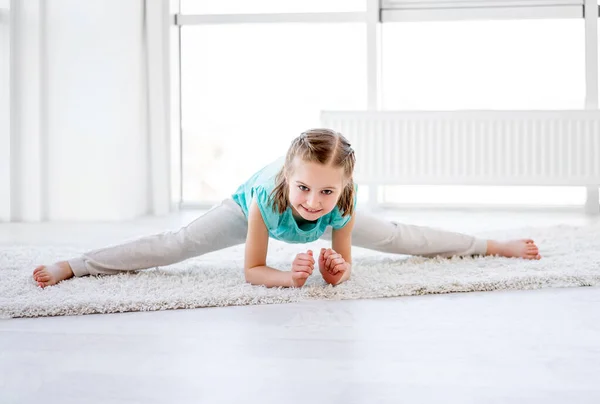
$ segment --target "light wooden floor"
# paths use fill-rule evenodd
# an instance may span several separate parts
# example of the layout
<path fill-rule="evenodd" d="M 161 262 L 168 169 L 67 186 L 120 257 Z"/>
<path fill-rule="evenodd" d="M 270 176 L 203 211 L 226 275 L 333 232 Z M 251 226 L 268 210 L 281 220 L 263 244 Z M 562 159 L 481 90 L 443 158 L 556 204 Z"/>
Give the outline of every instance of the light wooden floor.
<path fill-rule="evenodd" d="M 219 308 L 72 317 L 0 320 L 0 403 L 275 403 L 599 403 L 600 395 L 600 288 L 576 288 L 439 295 L 388 299 Z M 195 211 L 162 218 L 146 219 L 124 224 L 0 224 L 0 242 L 37 243 L 66 243 L 86 241 L 102 244 L 186 224 Z M 474 231 L 559 224 L 585 225 L 599 220 L 579 213 L 566 213 L 434 211 L 420 212 L 397 211 L 384 213 L 399 220 L 463 231 Z"/>

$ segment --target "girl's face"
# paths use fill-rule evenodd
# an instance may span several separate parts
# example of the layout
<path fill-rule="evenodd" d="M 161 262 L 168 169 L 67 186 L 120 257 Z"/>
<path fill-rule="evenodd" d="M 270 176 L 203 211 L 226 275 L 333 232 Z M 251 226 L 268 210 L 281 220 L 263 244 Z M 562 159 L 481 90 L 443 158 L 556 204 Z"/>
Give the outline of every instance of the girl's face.
<path fill-rule="evenodd" d="M 344 171 L 342 167 L 337 168 L 313 162 L 307 162 L 298 157 L 293 161 L 292 174 L 287 180 L 289 191 L 288 195 L 294 216 L 302 218 L 308 221 L 314 221 L 329 213 L 335 208 L 344 187 Z"/>

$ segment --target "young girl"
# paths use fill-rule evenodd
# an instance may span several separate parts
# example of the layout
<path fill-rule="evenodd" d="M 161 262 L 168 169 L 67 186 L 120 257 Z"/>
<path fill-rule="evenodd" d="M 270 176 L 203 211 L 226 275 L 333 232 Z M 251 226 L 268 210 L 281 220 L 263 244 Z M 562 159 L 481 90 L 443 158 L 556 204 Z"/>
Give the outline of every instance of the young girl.
<path fill-rule="evenodd" d="M 34 280 L 43 288 L 74 276 L 109 274 L 169 265 L 189 258 L 246 242 L 244 272 L 247 283 L 270 287 L 302 287 L 313 272 L 316 262 L 323 278 L 328 284 L 337 285 L 349 279 L 352 266 L 351 249 L 352 245 L 389 253 L 448 257 L 456 255 L 497 255 L 530 259 L 541 259 L 538 249 L 533 240 L 516 240 L 505 242 L 480 239 L 471 236 L 393 222 L 355 211 L 356 199 L 356 188 L 352 178 L 355 161 L 354 152 L 349 143 L 341 134 L 327 129 L 314 129 L 303 133 L 292 142 L 285 158 L 277 160 L 256 173 L 234 193 L 231 199 L 226 199 L 190 224 L 175 232 L 168 232 L 142 238 L 116 246 L 91 251 L 79 257 L 49 265 L 37 267 L 33 273 Z M 284 271 L 266 266 L 266 260 L 269 237 L 291 243 L 308 243 L 323 237 L 332 241 L 332 248 L 322 249 L 317 257 L 311 250 L 299 252 L 292 263 L 291 271 Z"/>

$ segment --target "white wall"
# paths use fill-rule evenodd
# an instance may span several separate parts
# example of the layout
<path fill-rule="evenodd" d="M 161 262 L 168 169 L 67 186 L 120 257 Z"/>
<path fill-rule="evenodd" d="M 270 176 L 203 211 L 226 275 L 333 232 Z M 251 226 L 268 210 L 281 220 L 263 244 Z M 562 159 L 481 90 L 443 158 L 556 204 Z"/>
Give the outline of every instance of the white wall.
<path fill-rule="evenodd" d="M 49 149 L 48 162 L 48 215 L 53 220 L 86 220 L 92 218 L 102 220 L 117 220 L 148 213 L 148 191 L 146 178 L 148 149 L 145 128 L 145 111 L 142 26 L 142 1 L 104 0 L 89 1 L 69 0 L 50 0 L 48 4 L 47 17 L 47 133 Z"/>
<path fill-rule="evenodd" d="M 0 221 L 79 220 L 124 220 L 150 213 L 166 213 L 170 207 L 162 202 L 157 212 L 156 199 L 171 201 L 168 192 L 162 196 L 163 188 L 153 183 L 152 172 L 161 171 L 164 165 L 155 146 L 150 143 L 158 139 L 159 146 L 169 132 L 149 126 L 149 110 L 158 115 L 161 111 L 149 97 L 162 96 L 148 88 L 147 47 L 145 26 L 148 19 L 144 0 L 12 0 L 14 27 L 12 73 L 11 175 L 10 198 L 0 197 Z M 156 7 L 160 1 L 152 0 L 151 12 L 163 12 L 166 8 Z M 6 175 L 0 177 L 0 190 L 6 192 Z M 162 85 L 158 91 L 169 91 Z M 11 202 L 7 210 L 7 199 Z"/>
<path fill-rule="evenodd" d="M 10 216 L 19 220 L 39 220 L 42 210 L 40 201 L 45 200 L 40 182 L 45 170 L 45 155 L 40 152 L 44 133 L 43 122 L 43 88 L 41 80 L 42 74 L 43 14 L 42 2 L 34 0 L 11 1 L 11 23 L 10 98 L 11 121 L 10 126 Z"/>

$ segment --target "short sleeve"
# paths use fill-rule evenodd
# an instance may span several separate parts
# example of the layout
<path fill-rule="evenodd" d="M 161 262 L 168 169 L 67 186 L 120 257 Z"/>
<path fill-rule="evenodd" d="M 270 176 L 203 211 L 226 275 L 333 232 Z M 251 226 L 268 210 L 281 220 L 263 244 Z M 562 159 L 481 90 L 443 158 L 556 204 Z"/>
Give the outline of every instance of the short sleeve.
<path fill-rule="evenodd" d="M 335 229 L 339 229 L 344 227 L 351 219 L 351 215 L 343 216 L 339 209 L 337 207 L 332 211 L 331 216 L 330 225 Z M 353 205 L 354 205 L 354 212 L 356 212 L 357 196 L 358 187 L 355 183 L 355 189 Z"/>
<path fill-rule="evenodd" d="M 261 185 L 252 188 L 253 197 L 256 201 L 266 226 L 269 230 L 273 230 L 277 228 L 279 224 L 279 215 L 274 211 L 270 202 L 270 192 Z"/>

